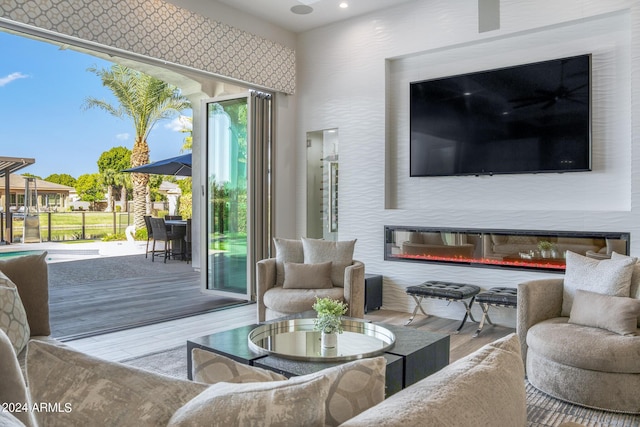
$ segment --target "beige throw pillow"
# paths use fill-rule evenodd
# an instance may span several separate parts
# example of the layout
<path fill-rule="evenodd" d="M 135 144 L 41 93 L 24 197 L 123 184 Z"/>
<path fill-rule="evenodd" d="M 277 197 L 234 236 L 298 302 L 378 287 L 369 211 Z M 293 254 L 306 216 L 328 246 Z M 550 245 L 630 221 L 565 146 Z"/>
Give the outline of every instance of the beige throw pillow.
<path fill-rule="evenodd" d="M 0 260 L 0 270 L 14 283 L 18 290 L 26 312 L 32 336 L 50 336 L 49 309 L 48 268 L 46 261 L 47 252 L 43 252 L 39 254 L 20 256 L 11 258 L 4 260 Z"/>
<path fill-rule="evenodd" d="M 17 403 L 28 402 L 29 396 L 21 369 L 11 342 L 4 332 L 0 329 L 0 404 L 5 403 Z M 0 406 L 0 414 L 6 415 L 7 423 L 9 422 L 11 413 L 25 425 L 29 427 L 36 426 L 35 420 L 32 412 L 17 410 L 23 408 L 15 408 Z M 2 417 L 0 419 L 0 426 L 4 426 Z M 14 424 L 6 424 L 10 426 Z"/>
<path fill-rule="evenodd" d="M 177 410 L 166 426 L 171 427 L 215 426 L 226 427 L 265 426 L 324 426 L 325 410 L 323 403 L 329 393 L 330 381 L 327 377 L 310 378 L 306 377 L 296 377 L 289 380 L 258 383 L 235 384 L 222 382 L 213 385 Z"/>
<path fill-rule="evenodd" d="M 523 362 L 521 357 L 519 340 L 515 334 L 510 335 L 485 346 L 473 353 L 452 363 L 434 374 L 393 395 L 374 407 L 345 422 L 342 427 L 450 426 L 525 426 L 527 422 L 527 412 Z"/>
<path fill-rule="evenodd" d="M 316 239 L 302 238 L 302 242 L 304 255 L 304 264 L 311 264 L 322 263 L 332 261 L 332 282 L 334 286 L 344 287 L 344 270 L 353 263 L 353 256 L 356 240 L 335 242 Z"/>
<path fill-rule="evenodd" d="M 376 405 L 384 400 L 385 386 L 386 360 L 383 356 L 358 360 L 327 368 L 312 374 L 304 376 L 312 378 L 323 376 L 330 379 L 330 390 L 325 403 L 326 412 L 325 417 L 325 426 L 337 426 L 360 413 Z M 252 379 L 256 382 L 285 378 L 276 373 L 252 366 L 241 364 L 223 356 L 195 348 L 192 353 L 193 360 L 194 380 L 212 384 L 222 381 L 234 383 L 245 382 Z M 228 378 L 234 375 L 238 377 Z"/>
<path fill-rule="evenodd" d="M 640 299 L 640 261 L 637 261 L 633 266 L 633 270 L 631 279 L 630 292 L 629 297 L 637 299 Z M 612 251 L 611 258 L 612 260 L 627 259 L 631 257 L 629 257 Z M 637 324 L 640 328 L 640 317 L 639 315 Z"/>
<path fill-rule="evenodd" d="M 191 355 L 192 359 L 192 376 L 194 381 L 210 384 L 215 384 L 219 382 L 237 383 L 258 382 L 286 380 L 284 376 L 272 371 L 255 367 L 237 362 L 231 359 L 217 354 L 210 351 L 194 348 Z"/>
<path fill-rule="evenodd" d="M 626 297 L 619 297 L 600 294 L 582 290 L 577 290 L 575 294 L 569 320 L 570 323 L 604 329 L 621 335 L 634 336 L 637 332 L 637 320 L 640 313 L 640 300 Z"/>
<path fill-rule="evenodd" d="M 630 292 L 631 278 L 636 258 L 600 260 L 592 259 L 567 250 L 566 255 L 566 268 L 564 281 L 563 294 L 562 316 L 569 317 L 575 292 L 579 289 L 607 295 L 628 297 Z"/>
<path fill-rule="evenodd" d="M 68 348 L 32 340 L 29 344 L 27 352 L 27 376 L 32 402 L 59 403 L 61 407 L 60 411 L 40 411 L 35 414 L 38 425 L 50 427 L 102 427 L 122 426 L 153 427 L 166 425 L 174 412 L 208 387 L 203 384 L 177 379 L 128 366 L 95 358 Z"/>
<path fill-rule="evenodd" d="M 332 262 L 314 264 L 294 263 L 284 262 L 284 271 L 285 279 L 283 284 L 283 288 L 288 289 L 328 289 L 334 287 L 331 278 Z"/>
<path fill-rule="evenodd" d="M 273 239 L 276 252 L 276 286 L 282 286 L 285 279 L 284 264 L 285 262 L 300 263 L 304 263 L 304 258 L 302 242 L 300 240 L 296 240 L 277 238 Z"/>
<path fill-rule="evenodd" d="M 0 270 L 0 330 L 4 331 L 10 340 L 16 353 L 19 354 L 26 346 L 30 338 L 30 329 L 25 309 L 22 302 L 16 286 Z"/>

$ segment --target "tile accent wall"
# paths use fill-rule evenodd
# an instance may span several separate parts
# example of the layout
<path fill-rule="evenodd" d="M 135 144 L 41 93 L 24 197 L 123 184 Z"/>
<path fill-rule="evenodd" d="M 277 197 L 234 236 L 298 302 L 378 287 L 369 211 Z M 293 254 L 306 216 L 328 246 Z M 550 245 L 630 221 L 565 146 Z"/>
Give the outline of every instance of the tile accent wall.
<path fill-rule="evenodd" d="M 0 16 L 9 20 L 149 57 L 213 73 L 272 90 L 290 94 L 295 92 L 295 51 L 279 44 L 158 0 L 124 0 L 119 1 L 77 0 L 3 0 L 0 4 Z"/>

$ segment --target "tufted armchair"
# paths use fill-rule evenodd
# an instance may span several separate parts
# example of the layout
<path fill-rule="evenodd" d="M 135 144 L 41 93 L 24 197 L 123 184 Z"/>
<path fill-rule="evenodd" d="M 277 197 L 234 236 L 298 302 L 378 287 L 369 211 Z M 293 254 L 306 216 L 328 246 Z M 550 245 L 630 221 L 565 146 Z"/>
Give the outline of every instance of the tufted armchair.
<path fill-rule="evenodd" d="M 348 306 L 347 316 L 359 318 L 364 318 L 364 264 L 352 258 L 355 241 L 333 242 L 315 239 L 288 240 L 275 238 L 274 242 L 276 249 L 276 257 L 259 261 L 256 266 L 258 322 L 260 322 L 310 310 L 317 297 L 327 297 L 344 301 Z"/>

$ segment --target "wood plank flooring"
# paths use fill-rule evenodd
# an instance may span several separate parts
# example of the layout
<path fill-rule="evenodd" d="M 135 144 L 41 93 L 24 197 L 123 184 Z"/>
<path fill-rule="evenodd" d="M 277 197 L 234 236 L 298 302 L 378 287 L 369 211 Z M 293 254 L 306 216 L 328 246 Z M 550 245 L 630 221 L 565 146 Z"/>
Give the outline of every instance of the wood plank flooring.
<path fill-rule="evenodd" d="M 66 344 L 92 355 L 114 361 L 119 361 L 184 345 L 188 339 L 255 323 L 257 307 L 254 303 L 244 306 L 225 309 L 214 312 L 173 321 L 96 336 L 67 342 Z M 409 327 L 436 332 L 450 334 L 451 338 L 450 362 L 461 358 L 488 343 L 516 331 L 511 327 L 486 325 L 478 338 L 471 338 L 477 327 L 477 323 L 468 322 L 459 335 L 454 333 L 459 324 L 459 320 L 446 319 L 435 317 L 417 317 Z M 368 320 L 396 325 L 403 325 L 411 314 L 385 310 L 377 310 L 364 315 Z"/>
<path fill-rule="evenodd" d="M 162 263 L 153 263 L 140 257 L 121 257 L 120 260 L 110 258 L 72 262 L 50 266 L 50 318 L 53 336 L 64 341 L 100 334 L 182 318 L 204 313 L 227 306 L 245 303 L 242 300 L 202 294 L 200 290 L 200 273 L 195 271 L 184 263 L 171 265 Z M 127 266 L 131 271 L 122 272 Z"/>

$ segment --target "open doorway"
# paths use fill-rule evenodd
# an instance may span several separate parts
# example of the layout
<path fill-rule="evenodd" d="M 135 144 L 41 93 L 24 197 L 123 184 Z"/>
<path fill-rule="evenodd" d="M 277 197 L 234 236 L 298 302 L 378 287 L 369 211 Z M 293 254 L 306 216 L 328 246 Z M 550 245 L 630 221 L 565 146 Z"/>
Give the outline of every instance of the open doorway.
<path fill-rule="evenodd" d="M 134 59 L 104 52 L 97 52 L 63 43 L 44 39 L 37 39 L 38 42 L 56 45 L 59 49 L 76 51 L 112 63 L 116 63 L 142 72 L 172 84 L 180 88 L 183 94 L 189 98 L 193 107 L 193 123 L 192 148 L 194 161 L 193 176 L 194 188 L 199 190 L 206 181 L 204 170 L 206 165 L 205 145 L 201 127 L 199 122 L 204 113 L 201 109 L 201 100 L 214 96 L 220 96 L 247 92 L 248 88 L 243 87 L 196 72 L 178 71 L 174 69 L 160 67 L 155 63 L 147 63 L 138 59 Z M 209 251 L 205 235 L 207 229 L 202 220 L 206 214 L 206 200 L 202 197 L 193 197 L 193 243 L 193 262 L 192 266 L 196 271 L 201 269 L 201 254 Z M 203 267 L 199 279 L 200 289 L 205 289 L 207 271 Z M 81 150 L 86 147 L 81 144 L 70 147 L 69 161 L 74 161 L 73 150 Z M 102 279 L 110 279 L 108 270 L 103 270 Z M 62 151 L 66 148 L 61 145 L 57 148 Z M 21 33 L 12 34 L 22 37 Z M 198 196 L 201 191 L 194 191 Z M 203 300 L 209 297 L 203 295 Z M 87 280 L 96 280 L 96 278 L 91 278 Z M 153 160 L 159 159 L 155 156 Z"/>

